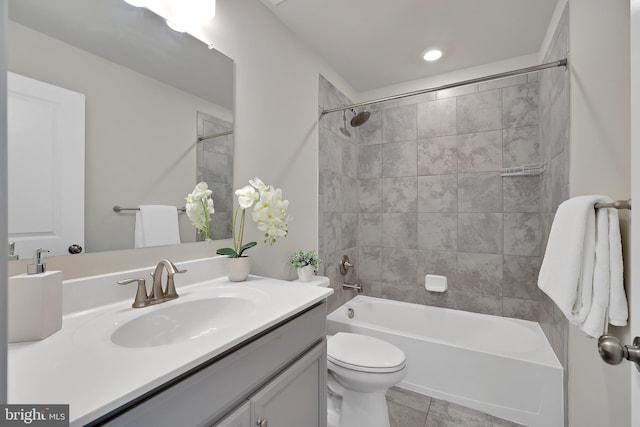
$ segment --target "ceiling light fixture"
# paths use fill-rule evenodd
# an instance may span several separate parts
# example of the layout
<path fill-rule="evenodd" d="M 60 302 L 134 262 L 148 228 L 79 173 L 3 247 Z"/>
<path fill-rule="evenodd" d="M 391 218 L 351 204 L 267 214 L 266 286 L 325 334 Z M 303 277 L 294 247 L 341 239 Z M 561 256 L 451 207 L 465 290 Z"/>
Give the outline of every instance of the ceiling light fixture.
<path fill-rule="evenodd" d="M 214 18 L 216 9 L 216 0 L 122 0 L 135 7 L 144 7 L 159 16 L 165 19 L 167 24 L 172 30 L 182 33 L 187 32 L 205 43 L 211 50 L 212 44 L 203 39 L 202 31 L 202 27 L 207 25 L 208 21 Z"/>
<path fill-rule="evenodd" d="M 425 61 L 432 62 L 437 60 L 441 58 L 442 56 L 442 51 L 441 51 L 437 49 L 433 49 L 426 52 L 423 57 Z"/>

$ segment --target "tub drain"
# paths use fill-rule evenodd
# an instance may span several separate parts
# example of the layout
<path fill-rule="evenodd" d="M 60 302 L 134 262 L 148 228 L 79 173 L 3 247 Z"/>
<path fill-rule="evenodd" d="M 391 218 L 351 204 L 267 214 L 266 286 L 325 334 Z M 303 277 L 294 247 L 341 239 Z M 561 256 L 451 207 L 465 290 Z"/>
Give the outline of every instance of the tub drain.
<path fill-rule="evenodd" d="M 348 318 L 354 318 L 355 314 L 354 310 L 352 308 L 348 308 L 347 313 Z"/>

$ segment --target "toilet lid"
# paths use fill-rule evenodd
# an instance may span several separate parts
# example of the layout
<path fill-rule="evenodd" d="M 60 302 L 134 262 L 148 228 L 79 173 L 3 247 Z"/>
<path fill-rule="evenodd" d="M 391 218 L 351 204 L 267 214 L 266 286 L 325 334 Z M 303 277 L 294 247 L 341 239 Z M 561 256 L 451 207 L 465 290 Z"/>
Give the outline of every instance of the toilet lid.
<path fill-rule="evenodd" d="M 328 360 L 344 368 L 367 372 L 395 372 L 401 370 L 405 364 L 405 355 L 401 350 L 389 343 L 373 337 L 357 334 L 340 332 L 329 338 L 327 348 Z"/>

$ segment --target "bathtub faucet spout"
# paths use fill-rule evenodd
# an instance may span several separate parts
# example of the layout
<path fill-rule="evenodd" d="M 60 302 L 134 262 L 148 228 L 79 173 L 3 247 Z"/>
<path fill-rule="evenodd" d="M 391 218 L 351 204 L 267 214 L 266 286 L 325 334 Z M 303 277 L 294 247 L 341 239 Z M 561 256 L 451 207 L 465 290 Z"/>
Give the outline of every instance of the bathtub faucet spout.
<path fill-rule="evenodd" d="M 356 291 L 359 293 L 363 291 L 363 289 L 362 285 L 358 284 L 355 284 L 347 283 L 346 282 L 342 284 L 342 288 L 345 289 L 351 289 Z"/>

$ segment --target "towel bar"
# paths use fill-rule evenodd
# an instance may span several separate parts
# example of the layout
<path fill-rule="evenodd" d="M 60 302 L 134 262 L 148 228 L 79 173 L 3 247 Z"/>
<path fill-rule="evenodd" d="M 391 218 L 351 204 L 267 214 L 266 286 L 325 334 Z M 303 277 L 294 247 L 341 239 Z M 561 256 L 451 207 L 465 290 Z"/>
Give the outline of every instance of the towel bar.
<path fill-rule="evenodd" d="M 627 199 L 629 200 L 619 200 L 612 203 L 596 203 L 595 206 L 596 209 L 603 208 L 627 209 L 630 210 L 631 208 L 631 199 Z"/>
<path fill-rule="evenodd" d="M 122 211 L 133 211 L 140 210 L 140 208 L 125 208 L 118 205 L 113 206 L 113 211 L 118 213 Z M 184 207 L 176 209 L 180 212 L 186 212 L 186 208 Z"/>

